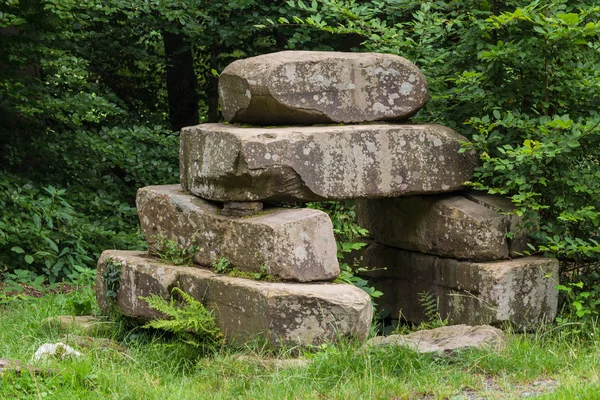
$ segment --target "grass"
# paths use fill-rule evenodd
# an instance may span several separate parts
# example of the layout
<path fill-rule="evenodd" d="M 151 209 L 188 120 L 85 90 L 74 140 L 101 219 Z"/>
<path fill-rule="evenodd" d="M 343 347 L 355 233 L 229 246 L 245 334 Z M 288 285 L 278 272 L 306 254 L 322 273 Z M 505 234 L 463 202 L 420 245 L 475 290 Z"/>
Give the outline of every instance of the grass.
<path fill-rule="evenodd" d="M 500 352 L 468 351 L 451 358 L 417 354 L 403 348 L 360 350 L 360 343 L 345 343 L 324 346 L 303 355 L 312 361 L 306 366 L 287 368 L 265 366 L 259 359 L 266 357 L 289 358 L 290 351 L 270 352 L 258 345 L 237 349 L 227 347 L 201 352 L 171 341 L 169 336 L 131 326 L 121 320 L 110 337 L 125 345 L 127 352 L 116 349 L 79 349 L 86 355 L 79 359 L 50 361 L 47 367 L 61 372 L 46 377 L 8 374 L 0 379 L 0 399 L 199 399 L 414 399 L 418 398 L 437 399 L 516 399 L 539 392 L 537 399 L 600 399 L 600 341 L 579 336 L 569 336 L 549 326 L 542 332 L 530 334 L 509 334 L 507 348 Z M 18 359 L 28 363 L 39 344 L 62 341 L 62 333 L 40 323 L 44 317 L 69 314 L 69 299 L 74 296 L 85 297 L 81 291 L 12 301 L 0 306 L 0 358 Z M 82 292 L 91 293 L 89 287 Z"/>

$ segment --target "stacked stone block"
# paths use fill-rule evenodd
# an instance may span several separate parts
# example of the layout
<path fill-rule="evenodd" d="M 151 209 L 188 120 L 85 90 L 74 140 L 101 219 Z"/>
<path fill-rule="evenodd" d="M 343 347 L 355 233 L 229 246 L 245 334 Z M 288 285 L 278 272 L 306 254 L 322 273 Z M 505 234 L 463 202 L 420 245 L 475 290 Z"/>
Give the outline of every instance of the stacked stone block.
<path fill-rule="evenodd" d="M 440 315 L 454 323 L 502 325 L 509 322 L 519 329 L 534 328 L 544 321 L 552 320 L 556 315 L 558 296 L 555 286 L 558 275 L 558 260 L 539 257 L 522 257 L 527 247 L 527 236 L 522 219 L 511 213 L 513 206 L 509 199 L 472 192 L 458 192 L 447 194 L 357 201 L 356 210 L 359 223 L 369 230 L 374 241 L 360 253 L 361 262 L 378 270 L 366 274 L 384 294 L 383 302 L 394 317 L 400 315 L 412 322 L 421 322 L 427 318 L 419 298 L 419 293 L 429 293 L 437 299 Z"/>
<path fill-rule="evenodd" d="M 233 62 L 220 75 L 219 92 L 224 118 L 232 124 L 205 124 L 182 129 L 180 153 L 181 185 L 143 187 L 138 192 L 137 203 L 142 229 L 150 247 L 166 239 L 197 250 L 193 258 L 198 267 L 174 266 L 137 252 L 107 251 L 100 258 L 97 288 L 98 303 L 105 312 L 114 307 L 123 314 L 142 320 L 160 316 L 138 297 L 156 294 L 168 298 L 173 287 L 178 287 L 202 301 L 214 313 L 217 323 L 230 341 L 245 341 L 260 335 L 275 345 L 317 344 L 346 336 L 366 338 L 373 314 L 369 295 L 351 285 L 331 283 L 340 274 L 331 222 L 327 214 L 317 210 L 273 207 L 271 202 L 358 199 L 357 209 L 361 223 L 371 230 L 377 242 L 364 253 L 366 264 L 387 266 L 387 273 L 374 272 L 373 279 L 382 284 L 388 306 L 402 308 L 405 315 L 418 317 L 415 288 L 433 289 L 444 303 L 453 290 L 470 292 L 486 301 L 503 305 L 502 315 L 530 323 L 529 314 L 515 314 L 514 302 L 524 303 L 531 297 L 533 307 L 540 296 L 553 297 L 546 281 L 539 281 L 536 267 L 554 269 L 554 260 L 532 259 L 510 266 L 480 262 L 493 258 L 507 258 L 523 247 L 522 234 L 509 245 L 504 237 L 515 222 L 493 210 L 498 200 L 458 193 L 478 165 L 475 152 L 458 152 L 466 138 L 442 125 L 400 123 L 423 107 L 428 97 L 426 81 L 416 66 L 400 56 L 370 53 L 296 52 L 275 53 Z M 242 272 L 268 274 L 282 282 L 265 282 L 216 274 L 209 267 L 223 258 Z M 489 318 L 478 311 L 471 315 L 472 303 L 455 301 L 441 311 L 463 315 L 459 323 Z M 108 298 L 104 272 L 117 265 L 121 272 L 115 300 Z M 513 298 L 505 289 L 516 285 L 521 276 L 533 277 L 531 293 Z M 553 304 L 544 309 L 551 316 Z M 310 125 L 335 123 L 347 125 Z"/>

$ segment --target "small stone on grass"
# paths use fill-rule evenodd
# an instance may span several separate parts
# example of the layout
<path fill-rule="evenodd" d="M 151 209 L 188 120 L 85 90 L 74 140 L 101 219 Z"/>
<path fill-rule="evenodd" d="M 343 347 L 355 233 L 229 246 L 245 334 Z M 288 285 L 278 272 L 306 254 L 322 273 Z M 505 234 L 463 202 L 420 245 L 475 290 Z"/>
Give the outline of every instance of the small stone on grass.
<path fill-rule="evenodd" d="M 419 353 L 453 354 L 461 350 L 486 348 L 496 350 L 502 349 L 505 345 L 505 336 L 502 330 L 486 325 L 471 326 L 465 325 L 455 325 L 453 326 L 446 326 L 429 330 L 424 330 L 405 335 L 392 335 L 385 337 L 375 337 L 366 342 L 366 346 L 370 347 L 387 346 L 405 346 Z"/>

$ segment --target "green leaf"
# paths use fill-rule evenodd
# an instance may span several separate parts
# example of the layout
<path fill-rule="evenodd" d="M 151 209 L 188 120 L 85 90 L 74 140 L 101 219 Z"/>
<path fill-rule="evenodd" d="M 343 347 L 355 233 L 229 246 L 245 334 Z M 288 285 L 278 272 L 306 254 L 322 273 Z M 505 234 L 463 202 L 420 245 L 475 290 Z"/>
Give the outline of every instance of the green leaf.
<path fill-rule="evenodd" d="M 34 260 L 34 257 L 30 255 L 26 255 L 24 258 L 25 262 L 28 264 L 32 264 Z"/>
<path fill-rule="evenodd" d="M 569 13 L 567 14 L 558 14 L 557 17 L 567 25 L 570 26 L 574 26 L 578 24 L 579 22 L 579 14 Z"/>
<path fill-rule="evenodd" d="M 11 248 L 11 252 L 12 251 L 16 253 L 17 253 L 21 254 L 26 252 L 20 247 L 16 246 L 15 246 Z"/>

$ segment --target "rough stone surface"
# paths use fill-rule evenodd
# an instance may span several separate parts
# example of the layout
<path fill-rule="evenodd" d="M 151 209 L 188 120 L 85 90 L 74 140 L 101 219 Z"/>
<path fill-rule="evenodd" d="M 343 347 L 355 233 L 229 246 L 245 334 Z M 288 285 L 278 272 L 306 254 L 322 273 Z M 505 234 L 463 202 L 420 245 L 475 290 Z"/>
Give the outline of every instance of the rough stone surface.
<path fill-rule="evenodd" d="M 352 123 L 404 119 L 414 114 L 425 105 L 428 99 L 427 85 L 423 75 L 416 66 L 404 58 L 391 54 L 297 51 L 284 51 L 235 61 L 223 70 L 219 79 L 219 94 L 224 118 L 231 122 L 255 123 L 260 125 L 334 123 Z"/>
<path fill-rule="evenodd" d="M 33 361 L 37 361 L 44 360 L 51 358 L 58 358 L 62 359 L 69 358 L 73 357 L 74 358 L 83 356 L 83 354 L 71 347 L 61 342 L 55 343 L 45 343 L 39 346 L 32 358 Z"/>
<path fill-rule="evenodd" d="M 254 340 L 261 336 L 274 345 L 315 345 L 336 340 L 342 337 L 355 337 L 361 340 L 367 338 L 372 318 L 372 306 L 369 296 L 363 291 L 351 285 L 326 283 L 301 284 L 264 282 L 218 275 L 208 270 L 200 268 L 171 266 L 137 252 L 125 251 L 105 251 L 99 260 L 96 287 L 96 293 L 100 309 L 108 313 L 113 307 L 125 315 L 143 321 L 162 317 L 138 296 L 160 295 L 168 299 L 173 287 L 178 287 L 200 301 L 213 312 L 218 326 L 228 341 L 241 343 Z M 120 282 L 115 299 L 107 297 L 103 275 L 108 259 L 121 265 Z"/>
<path fill-rule="evenodd" d="M 28 374 L 37 376 L 38 375 L 44 376 L 56 374 L 60 374 L 57 370 L 53 369 L 43 369 L 34 367 L 28 364 L 23 364 L 20 360 L 16 359 L 12 359 L 0 358 L 0 379 L 5 374 L 11 374 L 19 375 L 23 372 L 26 371 Z"/>
<path fill-rule="evenodd" d="M 539 229 L 538 220 L 531 223 L 532 226 L 526 226 L 522 218 L 515 214 L 511 214 L 516 208 L 509 198 L 473 191 L 469 191 L 463 194 L 468 199 L 492 210 L 503 214 L 509 223 L 509 231 L 513 233 L 514 237 L 508 240 L 509 250 L 510 257 L 522 256 L 522 252 L 529 249 L 527 245 L 528 241 L 528 231 Z"/>
<path fill-rule="evenodd" d="M 311 362 L 311 360 L 307 358 L 262 358 L 255 355 L 240 355 L 234 359 L 245 364 L 252 363 L 259 365 L 265 368 L 281 369 L 292 368 L 300 368 L 308 366 Z"/>
<path fill-rule="evenodd" d="M 527 241 L 526 231 L 518 228 L 515 219 L 508 215 L 504 215 L 481 204 L 459 194 L 454 195 L 413 196 L 398 198 L 360 200 L 356 202 L 356 213 L 359 224 L 369 230 L 370 234 L 377 242 L 390 246 L 446 257 L 484 261 L 509 258 L 511 254 L 507 233 L 516 229 L 513 250 L 523 251 Z M 500 197 L 498 201 L 505 200 Z M 494 196 L 488 196 L 493 200 Z"/>
<path fill-rule="evenodd" d="M 244 128 L 220 124 L 204 124 L 183 129 L 181 133 L 181 183 L 184 189 L 205 199 L 223 201 L 249 201 L 272 200 L 309 201 L 332 199 L 373 198 L 445 192 L 461 189 L 463 182 L 470 180 L 479 160 L 474 152 L 457 153 L 461 146 L 467 139 L 448 128 L 435 124 L 395 125 L 364 125 L 272 128 Z"/>
<path fill-rule="evenodd" d="M 501 350 L 505 345 L 505 336 L 503 331 L 497 328 L 488 325 L 470 326 L 462 324 L 461 325 L 447 326 L 434 329 L 418 331 L 407 335 L 392 335 L 384 337 L 381 336 L 373 338 L 367 341 L 367 346 L 403 346 L 408 347 L 418 353 L 431 353 L 452 354 L 465 349 L 482 349 Z"/>
<path fill-rule="evenodd" d="M 398 315 L 400 311 L 407 320 L 419 323 L 426 318 L 418 293 L 428 292 L 439 299 L 439 311 L 442 318 L 449 318 L 452 323 L 501 325 L 509 322 L 519 329 L 527 329 L 534 328 L 543 322 L 553 320 L 557 313 L 558 293 L 556 287 L 558 276 L 558 260 L 539 257 L 529 257 L 491 262 L 462 261 L 398 249 L 377 244 L 371 244 L 359 253 L 362 258 L 360 265 L 379 269 L 361 274 L 383 294 L 378 303 L 390 310 L 392 316 Z"/>
<path fill-rule="evenodd" d="M 118 352 L 124 354 L 128 353 L 130 351 L 118 342 L 111 339 L 100 337 L 86 336 L 67 334 L 60 339 L 65 343 L 69 345 L 75 346 L 79 349 L 92 350 L 102 350 Z"/>
<path fill-rule="evenodd" d="M 142 230 L 150 246 L 154 245 L 159 237 L 174 240 L 184 246 L 198 245 L 198 250 L 193 261 L 204 266 L 210 266 L 215 261 L 224 257 L 239 270 L 249 272 L 264 272 L 278 278 L 303 282 L 335 279 L 339 273 L 339 265 L 336 255 L 336 245 L 331 222 L 328 215 L 322 211 L 307 209 L 271 208 L 251 217 L 239 218 L 231 218 L 220 215 L 220 206 L 182 192 L 179 185 L 145 187 L 139 190 L 137 196 L 137 204 Z M 261 267 L 266 267 L 266 271 L 261 271 Z"/>
<path fill-rule="evenodd" d="M 228 216 L 240 217 L 251 216 L 260 212 L 263 210 L 263 202 L 227 202 L 223 205 L 223 209 L 221 211 L 221 215 Z"/>
<path fill-rule="evenodd" d="M 86 335 L 100 335 L 110 333 L 114 325 L 115 324 L 109 322 L 100 320 L 93 316 L 58 316 L 56 317 L 50 317 L 43 320 L 42 323 L 51 327 L 55 327 L 63 331 L 75 331 L 80 332 Z"/>

